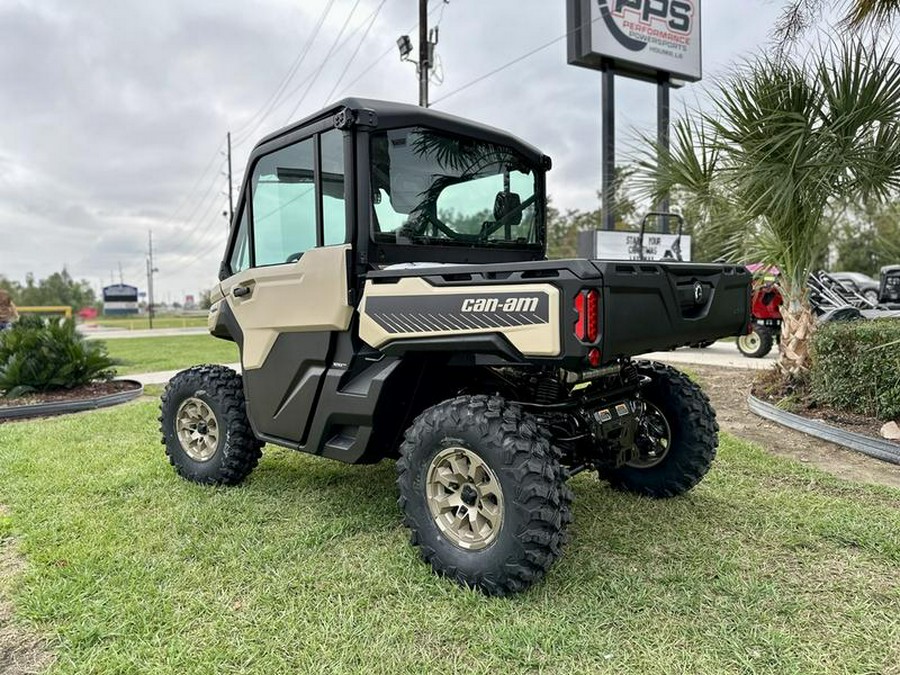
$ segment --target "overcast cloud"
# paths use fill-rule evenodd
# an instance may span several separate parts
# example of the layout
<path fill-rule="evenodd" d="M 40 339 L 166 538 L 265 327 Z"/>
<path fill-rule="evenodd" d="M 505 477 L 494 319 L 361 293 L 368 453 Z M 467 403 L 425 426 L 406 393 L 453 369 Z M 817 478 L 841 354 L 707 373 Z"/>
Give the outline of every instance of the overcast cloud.
<path fill-rule="evenodd" d="M 250 3 L 225 0 L 115 0 L 0 0 L 0 273 L 20 281 L 28 271 L 41 277 L 67 266 L 74 277 L 87 278 L 98 289 L 122 263 L 126 282 L 143 288 L 148 230 L 153 229 L 158 258 L 158 300 L 174 301 L 213 284 L 225 237 L 224 137 L 227 130 L 235 131 L 234 172 L 240 178 L 250 146 L 262 135 L 322 107 L 382 0 L 360 0 L 342 36 L 346 43 L 327 63 L 323 61 L 357 0 L 336 0 L 304 62 L 286 89 L 285 100 L 260 121 L 257 116 L 302 50 L 328 0 L 267 0 Z M 567 65 L 565 40 L 437 104 L 437 108 L 507 129 L 539 147 L 555 160 L 548 184 L 557 207 L 594 208 L 599 181 L 599 73 Z M 453 0 L 443 8 L 433 0 L 432 23 L 441 18 L 439 53 L 444 84 L 431 90 L 435 101 L 483 74 L 566 32 L 564 0 Z M 400 62 L 393 44 L 398 36 L 416 26 L 417 0 L 386 0 L 336 93 L 417 102 L 414 65 Z M 706 0 L 703 5 L 703 66 L 706 81 L 764 45 L 782 4 L 763 0 Z M 617 79 L 617 125 L 620 157 L 635 131 L 655 132 L 655 91 L 652 85 Z M 672 93 L 673 109 L 700 94 L 702 83 Z M 311 89 L 306 81 L 324 64 Z M 347 85 L 372 65 L 371 70 L 347 89 Z"/>

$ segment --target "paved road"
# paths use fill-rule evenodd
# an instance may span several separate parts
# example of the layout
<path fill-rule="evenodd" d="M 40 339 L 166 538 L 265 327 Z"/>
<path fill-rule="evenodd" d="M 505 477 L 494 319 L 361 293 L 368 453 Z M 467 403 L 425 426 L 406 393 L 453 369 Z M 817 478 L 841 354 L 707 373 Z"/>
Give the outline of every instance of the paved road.
<path fill-rule="evenodd" d="M 180 371 L 178 370 L 172 370 L 168 371 L 160 371 L 147 373 L 124 375 L 116 379 L 124 379 L 137 381 L 144 385 L 159 384 L 165 384 Z M 241 363 L 230 363 L 225 365 L 239 372 L 241 371 Z"/>
<path fill-rule="evenodd" d="M 718 342 L 705 349 L 695 349 L 685 348 L 667 352 L 655 352 L 644 357 L 672 364 L 693 364 L 743 369 L 759 370 L 770 368 L 776 363 L 778 355 L 777 348 L 765 357 L 756 359 L 744 357 L 733 342 Z"/>
<path fill-rule="evenodd" d="M 741 355 L 734 344 L 729 342 L 721 342 L 704 349 L 680 349 L 675 351 L 651 353 L 643 357 L 668 363 L 673 365 L 690 364 L 724 367 L 738 369 L 763 369 L 771 367 L 775 364 L 778 352 L 774 351 L 763 359 L 750 359 Z M 136 380 L 144 384 L 163 384 L 169 381 L 178 371 L 172 370 L 123 376 L 124 379 Z M 240 371 L 240 363 L 225 364 L 236 370 Z"/>
<path fill-rule="evenodd" d="M 88 338 L 112 339 L 129 338 L 160 337 L 207 334 L 208 330 L 204 327 L 191 327 L 177 328 L 124 330 L 120 329 L 96 328 L 87 329 L 82 327 L 78 329 Z"/>

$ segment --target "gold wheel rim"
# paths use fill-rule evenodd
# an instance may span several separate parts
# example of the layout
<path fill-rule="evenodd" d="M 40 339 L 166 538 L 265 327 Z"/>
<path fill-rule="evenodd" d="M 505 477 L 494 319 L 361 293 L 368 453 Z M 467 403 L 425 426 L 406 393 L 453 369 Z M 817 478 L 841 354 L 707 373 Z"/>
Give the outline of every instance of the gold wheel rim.
<path fill-rule="evenodd" d="M 457 547 L 467 550 L 480 550 L 486 548 L 496 539 L 502 526 L 504 509 L 502 488 L 494 473 L 481 457 L 471 450 L 460 446 L 452 446 L 441 451 L 431 460 L 426 479 L 426 500 L 431 514 L 439 530 Z"/>
<path fill-rule="evenodd" d="M 195 397 L 190 397 L 180 405 L 176 414 L 176 435 L 183 450 L 193 461 L 202 462 L 210 460 L 215 454 L 218 447 L 219 437 L 219 429 L 217 420 L 213 411 L 205 401 Z"/>

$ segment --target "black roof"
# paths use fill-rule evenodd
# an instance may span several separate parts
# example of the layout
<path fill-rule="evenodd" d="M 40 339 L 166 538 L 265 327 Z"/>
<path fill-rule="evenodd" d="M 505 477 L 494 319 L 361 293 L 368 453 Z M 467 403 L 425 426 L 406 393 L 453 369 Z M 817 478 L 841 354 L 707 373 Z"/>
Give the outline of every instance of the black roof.
<path fill-rule="evenodd" d="M 396 128 L 406 126 L 422 125 L 457 134 L 479 138 L 513 148 L 530 160 L 538 163 L 545 162 L 549 168 L 549 160 L 538 148 L 503 130 L 432 109 L 409 104 L 371 99 L 349 97 L 338 101 L 261 139 L 256 145 L 254 149 L 294 131 L 346 109 L 354 111 L 368 110 L 374 112 L 377 120 L 376 128 Z"/>

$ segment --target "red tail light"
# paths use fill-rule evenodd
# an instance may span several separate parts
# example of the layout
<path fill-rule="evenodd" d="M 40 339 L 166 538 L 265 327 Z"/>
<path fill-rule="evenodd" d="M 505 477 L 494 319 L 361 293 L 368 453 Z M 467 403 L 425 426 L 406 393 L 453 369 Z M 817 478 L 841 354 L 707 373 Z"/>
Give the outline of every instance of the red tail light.
<path fill-rule="evenodd" d="M 579 291 L 574 300 L 574 307 L 578 316 L 574 326 L 574 334 L 580 341 L 593 343 L 597 341 L 599 334 L 599 309 L 600 293 L 595 289 Z"/>

